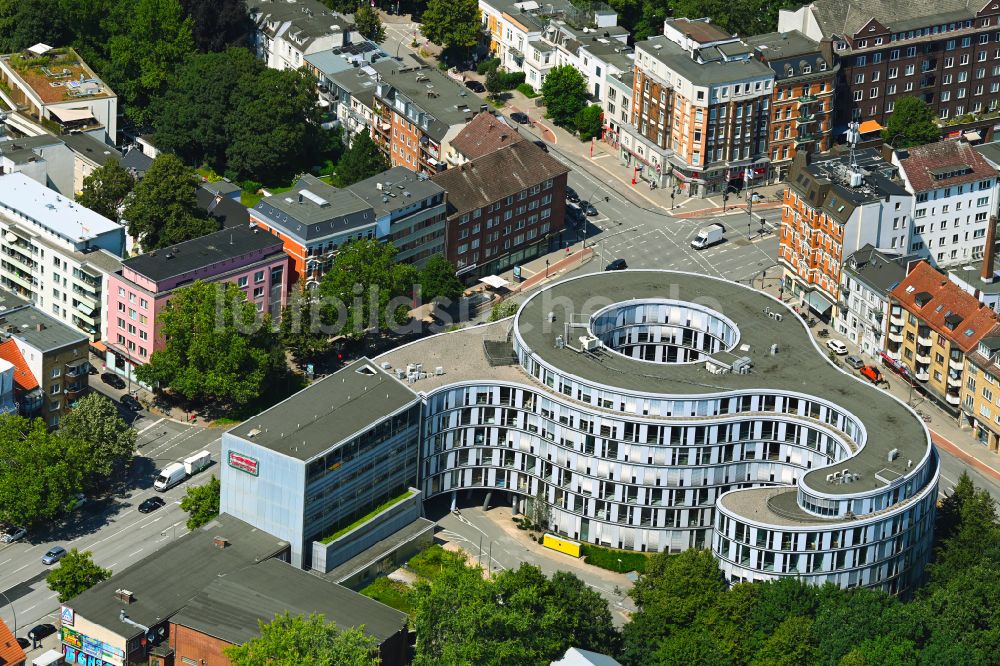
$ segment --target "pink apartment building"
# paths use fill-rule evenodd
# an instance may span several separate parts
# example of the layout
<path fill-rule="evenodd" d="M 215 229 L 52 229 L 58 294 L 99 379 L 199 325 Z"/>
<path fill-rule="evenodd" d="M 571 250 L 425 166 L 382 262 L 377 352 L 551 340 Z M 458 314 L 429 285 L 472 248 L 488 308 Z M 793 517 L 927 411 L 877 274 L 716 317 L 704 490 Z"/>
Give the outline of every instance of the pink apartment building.
<path fill-rule="evenodd" d="M 257 228 L 238 227 L 227 229 L 170 247 L 123 260 L 121 271 L 110 275 L 107 290 L 106 327 L 107 367 L 134 382 L 134 367 L 147 363 L 152 353 L 164 346 L 157 325 L 159 315 L 176 291 L 198 280 L 209 282 L 232 282 L 241 288 L 260 313 L 268 313 L 277 320 L 286 301 L 289 268 L 281 239 Z"/>

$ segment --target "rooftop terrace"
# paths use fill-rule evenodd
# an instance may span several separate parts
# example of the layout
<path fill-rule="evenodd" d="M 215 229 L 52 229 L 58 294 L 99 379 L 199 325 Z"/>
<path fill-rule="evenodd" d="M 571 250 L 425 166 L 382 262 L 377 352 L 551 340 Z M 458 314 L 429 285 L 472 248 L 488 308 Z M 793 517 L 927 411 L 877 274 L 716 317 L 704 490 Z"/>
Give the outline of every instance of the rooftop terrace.
<path fill-rule="evenodd" d="M 108 86 L 102 81 L 97 76 L 71 47 L 49 49 L 41 55 L 27 52 L 0 56 L 0 60 L 45 104 L 51 104 L 72 101 L 115 96 Z"/>

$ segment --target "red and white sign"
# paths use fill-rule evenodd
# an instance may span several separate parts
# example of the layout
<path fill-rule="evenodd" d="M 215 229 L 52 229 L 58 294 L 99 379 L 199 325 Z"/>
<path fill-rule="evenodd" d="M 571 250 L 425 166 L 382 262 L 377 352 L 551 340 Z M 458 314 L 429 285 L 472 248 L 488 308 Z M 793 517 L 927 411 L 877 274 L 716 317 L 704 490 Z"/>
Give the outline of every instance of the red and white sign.
<path fill-rule="evenodd" d="M 254 458 L 238 453 L 234 451 L 230 451 L 228 457 L 228 462 L 229 466 L 254 476 L 258 476 L 259 470 L 259 462 Z"/>

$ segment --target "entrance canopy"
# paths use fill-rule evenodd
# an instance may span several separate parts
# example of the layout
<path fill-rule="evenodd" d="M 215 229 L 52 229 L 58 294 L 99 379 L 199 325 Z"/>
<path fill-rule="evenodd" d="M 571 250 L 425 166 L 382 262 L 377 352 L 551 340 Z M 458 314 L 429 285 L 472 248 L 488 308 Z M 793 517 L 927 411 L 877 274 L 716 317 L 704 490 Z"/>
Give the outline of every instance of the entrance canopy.
<path fill-rule="evenodd" d="M 811 309 L 822 315 L 831 309 L 833 304 L 829 299 L 828 299 L 816 291 L 804 293 L 804 299 Z"/>
<path fill-rule="evenodd" d="M 71 122 L 92 119 L 93 115 L 90 109 L 68 109 L 55 107 L 49 109 L 53 115 L 62 122 Z"/>
<path fill-rule="evenodd" d="M 485 284 L 492 289 L 500 289 L 508 287 L 511 283 L 507 280 L 496 275 L 489 275 L 479 279 L 479 281 Z"/>

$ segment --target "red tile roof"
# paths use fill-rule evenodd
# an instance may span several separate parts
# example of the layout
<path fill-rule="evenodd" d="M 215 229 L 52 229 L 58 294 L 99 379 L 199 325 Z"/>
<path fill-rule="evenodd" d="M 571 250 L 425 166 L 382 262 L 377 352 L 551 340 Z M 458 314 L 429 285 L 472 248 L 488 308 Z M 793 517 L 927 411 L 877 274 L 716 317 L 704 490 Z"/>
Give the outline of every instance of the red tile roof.
<path fill-rule="evenodd" d="M 965 291 L 927 263 L 922 261 L 914 267 L 906 277 L 890 294 L 907 310 L 917 316 L 932 329 L 950 340 L 965 352 L 975 349 L 980 339 L 988 335 L 1000 321 L 1000 317 L 975 297 Z"/>
<path fill-rule="evenodd" d="M 0 344 L 0 357 L 15 365 L 14 378 L 15 382 L 21 390 L 29 391 L 39 387 L 38 382 L 29 368 L 24 358 L 14 340 L 8 339 Z"/>
<path fill-rule="evenodd" d="M 456 136 L 451 142 L 451 147 L 469 160 L 473 160 L 505 147 L 524 140 L 523 136 L 514 128 L 507 125 L 488 112 L 481 112 L 474 117 Z"/>
<path fill-rule="evenodd" d="M 14 635 L 2 619 L 0 619 L 0 666 L 22 666 L 26 660 L 26 654 L 17 642 Z"/>
<path fill-rule="evenodd" d="M 997 176 L 997 171 L 970 145 L 963 141 L 942 141 L 908 149 L 908 156 L 900 158 L 900 164 L 915 192 L 924 192 L 948 186 L 952 186 Z M 956 174 L 945 178 L 950 173 Z"/>

